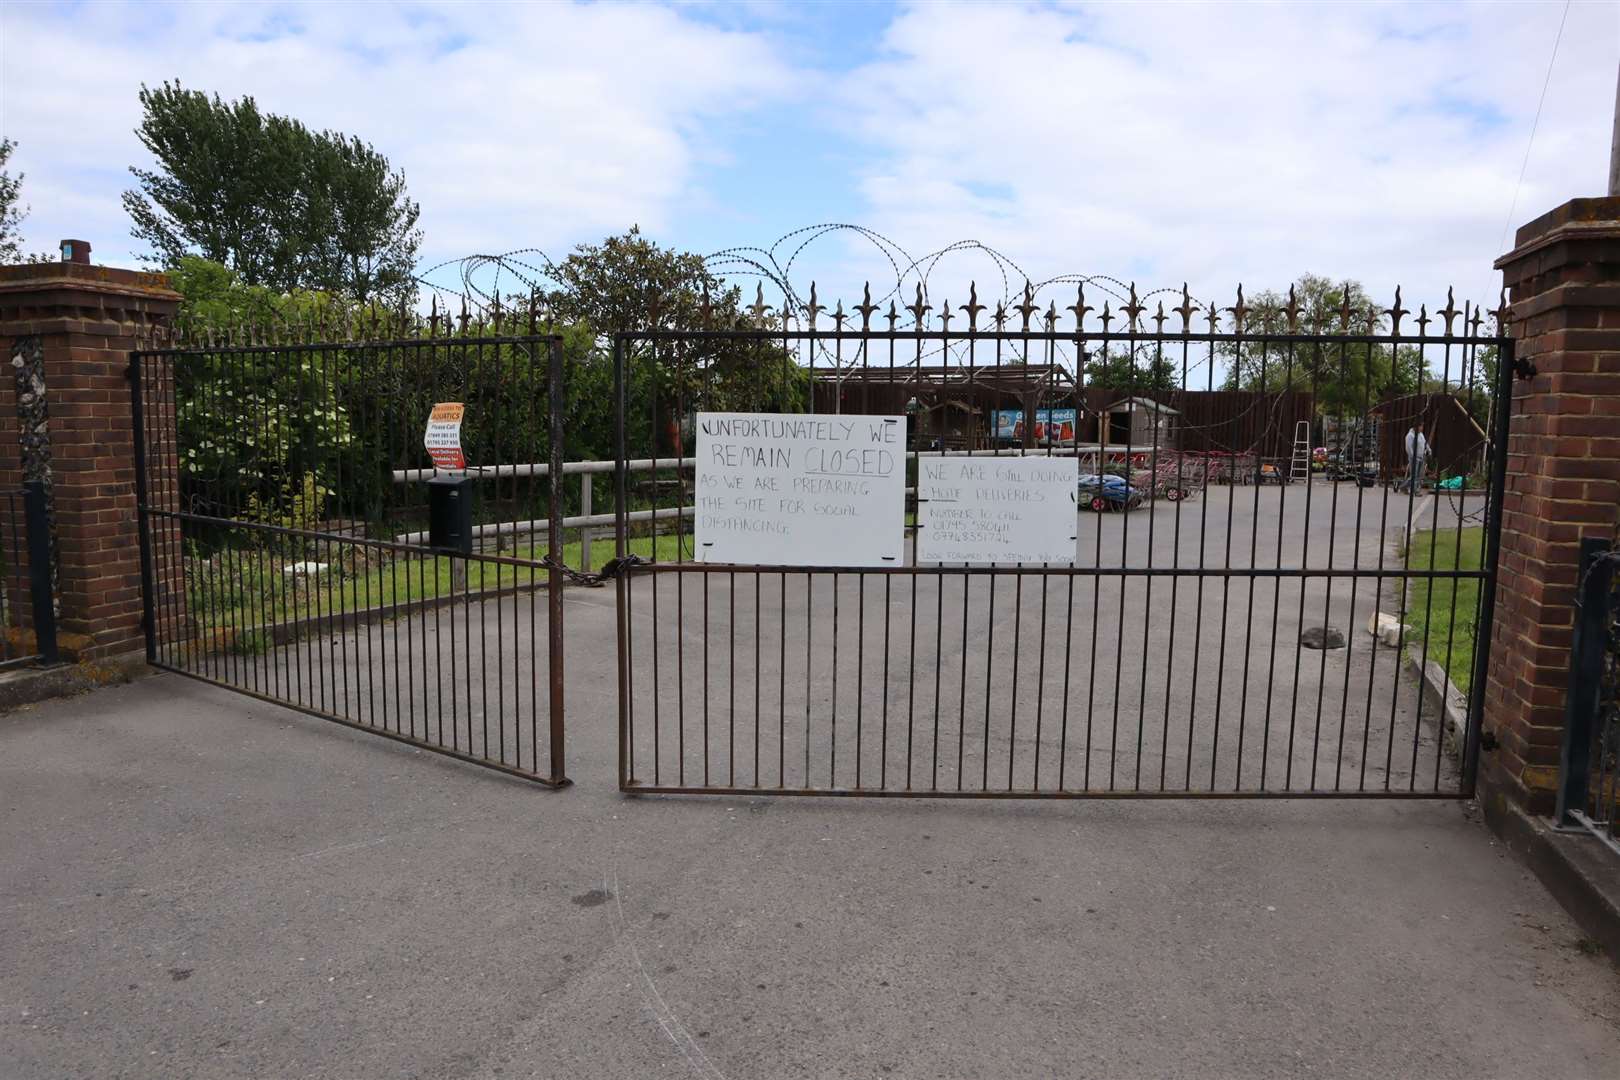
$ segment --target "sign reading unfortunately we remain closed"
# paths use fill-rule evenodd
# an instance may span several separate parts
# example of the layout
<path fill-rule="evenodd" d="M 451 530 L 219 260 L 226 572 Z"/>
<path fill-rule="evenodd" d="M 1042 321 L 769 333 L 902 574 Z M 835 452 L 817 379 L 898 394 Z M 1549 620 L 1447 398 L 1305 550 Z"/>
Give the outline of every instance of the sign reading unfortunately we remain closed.
<path fill-rule="evenodd" d="M 1078 460 L 1072 457 L 1027 456 L 999 458 L 921 458 L 919 465 L 919 560 L 933 563 L 1072 564 L 1076 556 Z"/>
<path fill-rule="evenodd" d="M 699 561 L 776 566 L 855 567 L 898 566 L 904 559 L 905 418 L 900 416 L 830 416 L 700 412 L 697 417 L 696 462 L 696 550 Z"/>
<path fill-rule="evenodd" d="M 424 438 L 424 446 L 437 469 L 462 470 L 466 468 L 466 461 L 460 439 L 460 431 L 465 409 L 464 403 L 436 403 L 431 411 Z"/>

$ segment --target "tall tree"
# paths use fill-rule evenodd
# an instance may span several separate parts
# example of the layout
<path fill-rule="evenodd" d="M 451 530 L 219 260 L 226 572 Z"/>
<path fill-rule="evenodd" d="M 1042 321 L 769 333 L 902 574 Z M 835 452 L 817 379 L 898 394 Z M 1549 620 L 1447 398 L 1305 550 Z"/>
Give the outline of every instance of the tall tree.
<path fill-rule="evenodd" d="M 558 288 L 547 294 L 548 306 L 553 317 L 565 322 L 584 321 L 601 335 L 650 329 L 697 329 L 701 325 L 703 298 L 708 294 L 711 312 L 737 312 L 741 301 L 740 291 L 709 271 L 702 256 L 661 247 L 633 226 L 626 234 L 606 238 L 600 245 L 581 244 L 553 269 Z"/>
<path fill-rule="evenodd" d="M 1357 281 L 1338 282 L 1307 273 L 1293 285 L 1294 329 L 1290 328 L 1287 294 L 1267 290 L 1248 300 L 1243 334 L 1256 340 L 1222 343 L 1218 350 L 1228 366 L 1225 388 L 1275 392 L 1287 389 L 1314 390 L 1318 412 L 1330 415 L 1356 415 L 1390 397 L 1416 392 L 1424 372 L 1421 351 L 1403 345 L 1396 355 L 1386 346 L 1332 340 L 1337 334 L 1363 335 L 1370 324 L 1379 333 L 1385 321 L 1379 307 Z M 1320 341 L 1292 346 L 1268 338 L 1291 333 L 1321 335 Z"/>
<path fill-rule="evenodd" d="M 582 244 L 551 270 L 557 286 L 545 296 L 549 317 L 561 324 L 586 325 L 602 340 L 614 334 L 655 329 L 736 329 L 750 326 L 742 307 L 741 290 L 712 274 L 701 256 L 659 246 L 635 228 L 595 245 Z M 740 339 L 708 339 L 654 347 L 645 339 L 632 341 L 627 360 L 638 387 L 654 386 L 665 401 L 663 416 L 674 417 L 675 408 L 744 409 L 801 407 L 808 392 L 808 377 L 799 357 L 775 341 Z"/>
<path fill-rule="evenodd" d="M 1162 397 L 1180 388 L 1180 380 L 1173 358 L 1166 355 L 1161 344 L 1140 343 L 1134 346 L 1118 345 L 1093 353 L 1087 357 L 1084 370 L 1087 386 L 1110 389 L 1129 395 Z"/>
<path fill-rule="evenodd" d="M 21 184 L 25 177 L 19 172 L 14 178 L 9 171 L 9 162 L 16 145 L 10 138 L 0 138 L 0 262 L 11 263 L 19 261 L 22 256 L 21 222 L 27 217 L 28 208 L 20 204 Z"/>
<path fill-rule="evenodd" d="M 230 102 L 168 82 L 157 88 L 141 87 L 143 118 L 136 134 L 157 160 L 158 169 L 131 168 L 138 186 L 122 198 L 134 224 L 133 235 L 153 246 L 151 261 L 170 267 L 190 253 L 232 268 L 244 283 L 285 291 L 297 288 L 321 289 L 363 300 L 408 289 L 421 237 L 418 205 L 407 196 L 403 176 L 366 142 L 334 132 L 314 132 L 295 119 L 261 112 L 251 96 Z"/>

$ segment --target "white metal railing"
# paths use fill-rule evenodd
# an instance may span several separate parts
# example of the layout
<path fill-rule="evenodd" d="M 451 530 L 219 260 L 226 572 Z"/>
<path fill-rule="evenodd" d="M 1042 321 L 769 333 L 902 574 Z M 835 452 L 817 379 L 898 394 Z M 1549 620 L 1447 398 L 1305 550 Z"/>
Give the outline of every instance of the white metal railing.
<path fill-rule="evenodd" d="M 592 546 L 601 529 L 616 525 L 615 513 L 594 513 L 592 480 L 595 475 L 615 472 L 617 464 L 614 460 L 564 462 L 561 471 L 562 475 L 579 475 L 581 485 L 580 514 L 562 518 L 562 530 L 581 530 L 581 571 L 592 571 Z M 550 533 L 549 519 L 534 519 L 525 521 L 501 522 L 477 526 L 471 530 L 474 543 L 490 539 Z M 550 475 L 551 468 L 548 462 L 474 467 L 465 470 L 465 474 L 476 479 Z M 624 516 L 627 523 L 689 518 L 696 512 L 693 506 L 670 506 L 629 512 Z M 624 463 L 627 471 L 636 472 L 668 468 L 690 468 L 697 462 L 694 457 L 630 459 Z M 435 469 L 394 470 L 392 477 L 395 484 L 424 481 L 436 475 Z M 427 543 L 429 534 L 423 530 L 394 536 L 395 543 L 422 545 Z"/>
<path fill-rule="evenodd" d="M 581 570 L 592 570 L 592 545 L 601 532 L 617 524 L 614 513 L 593 513 L 592 477 L 614 472 L 617 464 L 613 459 L 563 462 L 561 474 L 581 476 L 580 514 L 563 518 L 562 530 L 581 530 Z M 546 518 L 474 526 L 471 536 L 476 541 L 549 533 L 550 523 Z M 469 467 L 463 473 L 476 479 L 550 476 L 551 468 L 548 463 L 521 463 L 517 464 Z M 1125 444 L 1052 445 L 1029 448 L 1044 454 L 1087 457 L 1126 451 Z M 673 506 L 627 512 L 626 523 L 688 519 L 696 514 L 693 506 Z M 630 459 L 624 463 L 628 472 L 653 471 L 666 468 L 689 469 L 696 465 L 696 457 Z M 1022 447 L 967 450 L 933 450 L 913 452 L 917 457 L 978 456 L 1021 456 L 1028 452 Z M 426 481 L 436 475 L 434 468 L 394 470 L 391 479 L 397 484 Z M 396 544 L 426 545 L 429 533 L 418 531 L 394 536 Z M 907 487 L 904 493 L 914 495 L 915 489 Z M 1132 446 L 1137 453 L 1149 449 Z"/>

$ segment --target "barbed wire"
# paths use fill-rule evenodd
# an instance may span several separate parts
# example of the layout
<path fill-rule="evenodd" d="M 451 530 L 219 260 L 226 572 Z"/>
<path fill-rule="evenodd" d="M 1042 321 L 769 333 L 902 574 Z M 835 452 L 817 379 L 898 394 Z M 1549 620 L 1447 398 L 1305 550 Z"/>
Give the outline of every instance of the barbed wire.
<path fill-rule="evenodd" d="M 892 275 L 873 296 L 870 280 L 864 284 L 860 311 L 864 328 L 873 314 L 887 305 L 892 329 L 902 309 L 910 315 L 909 329 L 922 331 L 926 314 L 934 310 L 932 288 L 945 262 L 975 255 L 989 260 L 999 290 L 980 302 L 976 279 L 970 279 L 970 304 L 961 306 L 974 326 L 979 310 L 996 312 L 997 325 L 1017 311 L 1026 327 L 1033 317 L 1050 327 L 1058 305 L 1049 292 L 1063 286 L 1076 287 L 1076 302 L 1061 309 L 1074 312 L 1078 331 L 1093 300 L 1102 298 L 1105 309 L 1115 302 L 1133 330 L 1142 322 L 1152 300 L 1168 295 L 1181 301 L 1170 309 L 1189 331 L 1195 318 L 1215 322 L 1224 309 L 1240 330 L 1245 313 L 1271 311 L 1267 304 L 1246 307 L 1240 285 L 1235 305 L 1227 308 L 1192 296 L 1187 286 L 1157 286 L 1138 293 L 1136 285 L 1109 274 L 1068 272 L 1037 279 L 1012 256 L 982 241 L 963 238 L 917 257 L 891 237 L 867 226 L 846 222 L 826 222 L 793 229 L 766 246 L 742 245 L 720 249 L 704 257 L 704 267 L 727 284 L 750 280 L 756 283 L 756 304 L 762 304 L 766 284 L 780 300 L 764 309 L 781 316 L 783 328 L 795 323 L 813 326 L 817 316 L 828 309 L 819 302 L 813 280 L 807 291 L 795 282 L 794 271 L 814 245 L 830 238 L 850 235 L 868 244 Z M 500 308 L 503 278 L 509 278 L 531 296 L 563 288 L 556 261 L 536 246 L 495 254 L 476 254 L 442 262 L 418 272 L 415 280 L 437 300 L 459 301 L 485 315 Z M 1353 319 L 1370 330 L 1387 320 L 1394 331 L 1410 312 L 1402 308 L 1399 289 L 1391 309 L 1379 309 L 1369 301 L 1351 308 L 1347 288 L 1341 316 L 1345 330 Z M 918 353 L 903 366 L 919 368 L 928 363 L 963 363 L 971 343 L 947 338 L 919 341 Z M 836 373 L 856 369 L 864 348 L 846 360 L 820 340 L 810 341 L 811 362 Z M 1477 330 L 1483 307 L 1465 302 L 1460 312 L 1448 293 L 1446 308 L 1436 310 L 1449 336 L 1456 316 Z M 1079 378 L 1082 360 L 1061 339 L 1046 341 L 1049 362 Z M 1216 360 L 1222 354 L 1213 346 L 1190 362 L 1183 358 L 1182 389 L 1189 389 L 1191 376 L 1208 366 L 1210 387 L 1215 388 Z M 1185 430 L 1213 431 L 1240 422 L 1265 404 L 1256 400 L 1236 416 Z M 1270 405 L 1261 441 L 1275 436 L 1282 421 L 1280 397 Z M 1505 300 L 1490 317 L 1498 330 L 1506 312 Z M 1424 335 L 1431 318 L 1421 305 L 1418 323 Z M 1162 339 L 1146 362 L 1155 366 L 1162 358 Z M 1243 358 L 1235 355 L 1222 384 L 1241 366 Z M 941 316 L 953 318 L 948 297 L 941 297 Z M 1163 326 L 1162 300 L 1151 318 Z M 1293 307 L 1289 314 L 1291 329 L 1301 310 Z M 453 287 L 440 280 L 447 271 L 453 275 Z M 909 286 L 914 298 L 911 304 L 902 303 Z M 1134 373 L 1136 345 L 1128 348 Z M 1040 299 L 1049 300 L 1042 313 Z"/>

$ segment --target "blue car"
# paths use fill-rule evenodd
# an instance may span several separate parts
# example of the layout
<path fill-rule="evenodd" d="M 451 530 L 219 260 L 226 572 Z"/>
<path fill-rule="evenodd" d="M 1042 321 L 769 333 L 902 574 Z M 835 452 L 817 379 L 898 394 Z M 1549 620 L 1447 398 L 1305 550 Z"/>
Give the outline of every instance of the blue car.
<path fill-rule="evenodd" d="M 1124 477 L 1110 474 L 1090 474 L 1081 476 L 1078 483 L 1078 500 L 1097 512 L 1132 509 L 1141 503 L 1144 493 L 1141 489 L 1131 486 Z"/>

